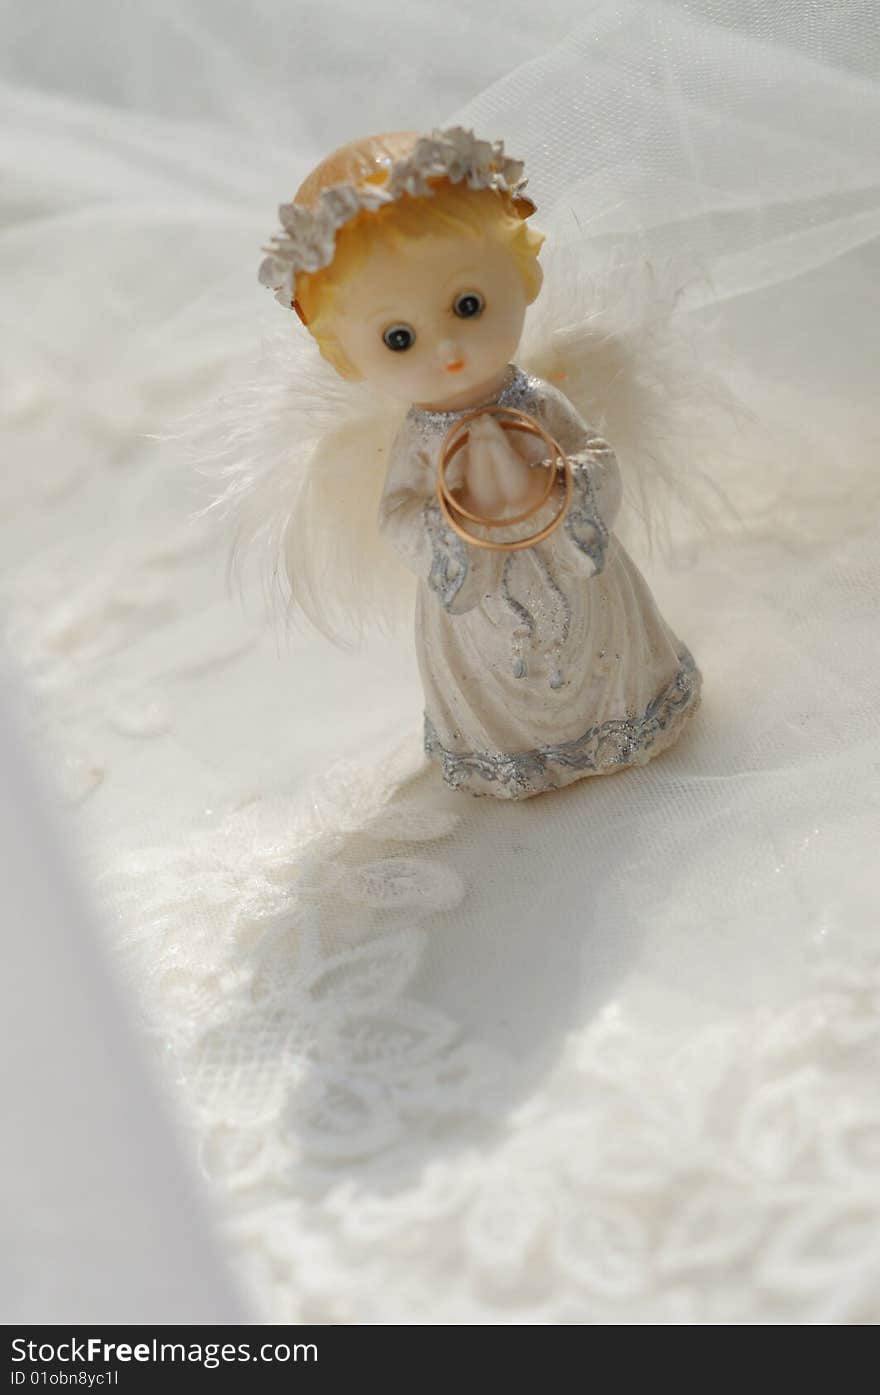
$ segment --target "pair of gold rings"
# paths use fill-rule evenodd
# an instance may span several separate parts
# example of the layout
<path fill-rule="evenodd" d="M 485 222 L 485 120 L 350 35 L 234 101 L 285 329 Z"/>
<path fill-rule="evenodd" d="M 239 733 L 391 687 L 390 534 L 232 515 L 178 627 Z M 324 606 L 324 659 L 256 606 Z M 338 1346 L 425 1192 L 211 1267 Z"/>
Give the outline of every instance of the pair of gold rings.
<path fill-rule="evenodd" d="M 573 478 L 570 462 L 559 445 L 532 416 L 520 410 L 495 404 L 468 412 L 458 418 L 443 439 L 439 455 L 437 493 L 440 508 L 446 521 L 459 537 L 475 546 L 498 551 L 515 551 L 534 546 L 549 537 L 562 522 L 569 508 L 573 491 Z M 447 483 L 448 468 L 455 457 L 467 444 L 470 434 L 467 424 L 484 414 L 499 418 L 499 424 L 505 431 L 519 431 L 540 438 L 545 444 L 550 465 L 547 469 L 547 485 L 542 497 L 521 514 L 502 518 L 488 518 L 467 510 L 452 493 Z M 558 511 L 542 529 L 523 538 L 515 539 L 486 538 L 469 531 L 463 520 L 490 529 L 508 528 L 528 520 L 544 507 L 554 490 L 560 468 L 564 475 L 564 496 Z"/>

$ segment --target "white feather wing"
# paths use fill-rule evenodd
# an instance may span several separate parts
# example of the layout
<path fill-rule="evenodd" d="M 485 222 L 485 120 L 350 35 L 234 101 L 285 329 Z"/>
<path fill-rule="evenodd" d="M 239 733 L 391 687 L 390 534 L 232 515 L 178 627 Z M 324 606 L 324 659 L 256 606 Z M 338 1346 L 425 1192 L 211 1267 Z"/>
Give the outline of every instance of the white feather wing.
<path fill-rule="evenodd" d="M 621 520 L 621 531 L 632 533 L 634 520 L 649 547 L 655 542 L 668 549 L 674 539 L 735 521 L 735 514 L 719 485 L 720 447 L 742 410 L 720 372 L 721 355 L 709 325 L 680 308 L 687 284 L 680 269 L 636 257 L 613 257 L 595 272 L 583 247 L 549 248 L 544 256 L 545 278 L 541 296 L 531 310 L 519 358 L 525 368 L 559 387 L 583 417 L 612 444 L 621 466 L 628 506 Z"/>
<path fill-rule="evenodd" d="M 321 357 L 312 341 L 302 332 L 277 336 L 266 344 L 257 374 L 184 424 L 182 435 L 199 472 L 209 477 L 215 496 L 208 508 L 231 520 L 234 531 L 229 570 L 240 579 L 249 559 L 257 562 L 271 608 L 287 620 L 301 615 L 338 644 L 355 643 L 365 626 L 393 622 L 411 599 L 414 581 L 379 536 L 376 520 L 390 447 L 401 417 L 400 407 L 378 396 L 371 386 L 344 382 Z"/>

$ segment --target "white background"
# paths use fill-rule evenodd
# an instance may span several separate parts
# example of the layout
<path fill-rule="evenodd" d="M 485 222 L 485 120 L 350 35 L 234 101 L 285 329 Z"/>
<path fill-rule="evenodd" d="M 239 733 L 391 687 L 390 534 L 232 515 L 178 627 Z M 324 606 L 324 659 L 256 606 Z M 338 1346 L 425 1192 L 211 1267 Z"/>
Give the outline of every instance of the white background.
<path fill-rule="evenodd" d="M 0 580 L 12 654 L 27 683 L 22 716 L 50 786 L 60 794 L 81 873 L 165 1084 L 186 1122 L 189 1159 L 209 1179 L 231 1265 L 261 1318 L 331 1322 L 866 1322 L 876 1318 L 880 1253 L 876 904 L 876 427 L 878 167 L 877 24 L 871 5 L 458 5 L 105 4 L 4 6 L 1 275 L 3 282 Z M 300 630 L 278 645 L 253 584 L 243 606 L 225 590 L 226 534 L 194 514 L 205 488 L 169 445 L 147 439 L 249 372 L 263 334 L 298 329 L 256 283 L 259 247 L 306 170 L 336 143 L 371 129 L 426 128 L 460 118 L 526 159 L 542 225 L 563 241 L 577 226 L 591 270 L 622 242 L 662 270 L 671 253 L 691 265 L 697 289 L 684 299 L 695 343 L 711 321 L 746 411 L 722 433 L 707 402 L 704 438 L 680 451 L 684 477 L 704 469 L 734 500 L 741 523 L 708 540 L 694 529 L 645 564 L 664 610 L 706 673 L 705 705 L 687 742 L 647 770 L 510 808 L 455 799 L 418 766 L 420 698 L 408 634 L 373 638 L 363 653 L 342 653 Z M 65 1289 L 32 1264 L 30 1314 L 74 1318 L 75 1273 Z M 29 999 L 48 1001 L 49 939 L 40 970 L 19 957 L 10 916 L 6 943 Z M 16 1024 L 5 1052 L 20 1086 L 37 1076 Z M 46 1012 L 37 1016 L 41 1060 L 70 1049 Z M 652 360 L 629 307 L 629 371 Z"/>

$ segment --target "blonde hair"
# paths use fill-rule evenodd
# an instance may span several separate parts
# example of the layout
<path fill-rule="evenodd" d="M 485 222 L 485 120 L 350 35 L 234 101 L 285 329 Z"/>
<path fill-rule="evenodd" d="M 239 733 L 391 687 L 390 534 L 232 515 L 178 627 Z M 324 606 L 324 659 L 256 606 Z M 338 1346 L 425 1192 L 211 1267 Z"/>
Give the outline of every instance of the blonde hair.
<path fill-rule="evenodd" d="M 354 276 L 378 241 L 399 247 L 433 233 L 451 231 L 475 240 L 492 239 L 505 248 L 519 266 L 529 304 L 539 295 L 543 276 L 537 259 L 545 236 L 527 226 L 525 218 L 533 205 L 496 189 L 474 189 L 441 177 L 432 181 L 431 196 L 404 196 L 374 211 L 363 210 L 337 232 L 333 261 L 317 272 L 297 275 L 294 305 L 323 355 L 345 379 L 358 377 L 332 331 L 334 315 L 342 287 Z M 393 133 L 350 144 L 331 154 L 304 182 L 293 201 L 307 207 L 315 206 L 323 189 L 340 182 L 369 183 L 384 179 L 383 162 L 406 155 L 418 137 L 412 133 Z"/>

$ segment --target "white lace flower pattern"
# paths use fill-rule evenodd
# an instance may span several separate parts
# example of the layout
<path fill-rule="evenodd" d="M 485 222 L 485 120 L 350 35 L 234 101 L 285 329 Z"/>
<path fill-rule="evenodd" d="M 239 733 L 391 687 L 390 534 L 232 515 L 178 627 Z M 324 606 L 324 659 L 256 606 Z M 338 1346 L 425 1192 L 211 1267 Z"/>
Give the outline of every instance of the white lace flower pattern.
<path fill-rule="evenodd" d="M 454 184 L 465 182 L 472 189 L 497 189 L 525 203 L 523 163 L 505 155 L 502 141 L 491 142 L 477 139 L 472 131 L 455 126 L 418 139 L 409 157 L 388 162 L 384 184 L 376 185 L 337 184 L 322 191 L 317 209 L 312 209 L 289 202 L 278 209 L 283 231 L 273 236 L 258 273 L 261 283 L 274 291 L 277 301 L 289 308 L 293 300 L 295 277 L 299 271 L 316 272 L 333 260 L 337 232 L 362 210 L 373 211 L 404 196 L 427 197 L 433 194 L 432 180 L 445 177 Z"/>
<path fill-rule="evenodd" d="M 880 963 L 870 942 L 844 962 L 821 949 L 786 998 L 772 1006 L 682 1023 L 661 1004 L 673 988 L 636 973 L 616 998 L 575 1026 L 536 1092 L 520 1097 L 520 1063 L 423 996 L 424 970 L 444 912 L 466 912 L 468 885 L 455 863 L 468 834 L 409 740 L 376 753 L 376 768 L 343 760 L 301 801 L 251 800 L 185 841 L 124 855 L 101 881 L 120 928 L 115 941 L 127 976 L 143 993 L 143 1027 L 181 1091 L 201 1169 L 224 1204 L 224 1231 L 238 1270 L 264 1320 L 279 1322 L 767 1323 L 849 1323 L 875 1320 L 880 1247 L 880 1115 L 873 1097 L 880 1060 Z"/>

